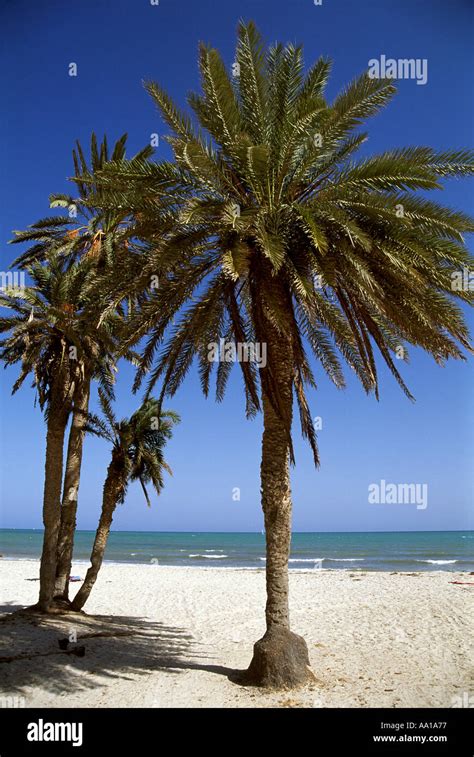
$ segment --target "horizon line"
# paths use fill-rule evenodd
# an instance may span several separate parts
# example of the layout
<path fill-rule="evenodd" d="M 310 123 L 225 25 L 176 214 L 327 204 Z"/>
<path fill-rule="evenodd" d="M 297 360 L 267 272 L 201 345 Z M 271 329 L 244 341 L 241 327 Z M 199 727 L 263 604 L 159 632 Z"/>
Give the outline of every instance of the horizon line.
<path fill-rule="evenodd" d="M 386 530 L 362 530 L 354 531 L 346 530 L 340 531 L 326 530 L 310 531 L 312 530 L 292 531 L 292 534 L 335 534 L 386 533 L 396 534 L 397 533 L 457 533 L 466 531 L 470 531 L 474 532 L 474 528 L 456 529 L 433 529 L 415 530 L 407 529 L 386 531 Z M 263 534 L 264 530 L 247 531 L 195 530 L 155 530 L 131 529 L 111 529 L 111 533 L 132 533 L 191 534 Z M 30 528 L 6 527 L 0 527 L 0 532 L 5 531 L 44 531 L 44 527 Z M 96 529 L 76 529 L 76 532 L 95 533 Z"/>

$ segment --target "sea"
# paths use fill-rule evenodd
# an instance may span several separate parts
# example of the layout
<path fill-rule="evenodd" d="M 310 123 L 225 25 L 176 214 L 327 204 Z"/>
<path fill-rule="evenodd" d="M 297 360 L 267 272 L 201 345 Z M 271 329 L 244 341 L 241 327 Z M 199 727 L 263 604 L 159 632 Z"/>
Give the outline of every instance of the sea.
<path fill-rule="evenodd" d="M 423 532 L 356 532 L 325 533 L 293 532 L 289 565 L 291 570 L 307 570 L 320 569 L 360 571 L 427 571 L 440 570 L 474 572 L 474 531 Z M 104 559 L 116 563 L 145 564 L 168 566 L 190 566 L 252 569 L 263 569 L 265 565 L 265 536 L 263 532 L 253 533 L 111 531 Z M 43 530 L 0 529 L 0 554 L 4 560 L 19 558 L 37 560 L 41 553 Z M 94 536 L 94 531 L 76 531 L 74 559 L 78 561 L 88 561 Z"/>

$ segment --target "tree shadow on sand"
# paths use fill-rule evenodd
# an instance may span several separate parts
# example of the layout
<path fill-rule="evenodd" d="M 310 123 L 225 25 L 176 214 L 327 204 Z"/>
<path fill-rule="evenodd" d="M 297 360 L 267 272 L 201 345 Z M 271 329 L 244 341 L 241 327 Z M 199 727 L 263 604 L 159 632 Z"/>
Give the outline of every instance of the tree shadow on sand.
<path fill-rule="evenodd" d="M 0 605 L 0 613 L 11 613 L 15 611 L 23 609 L 26 605 L 21 605 L 14 601 L 6 601 L 4 604 Z"/>
<path fill-rule="evenodd" d="M 209 654 L 200 649 L 201 645 L 184 629 L 141 618 L 125 616 L 89 616 L 82 613 L 54 616 L 48 616 L 20 611 L 0 618 L 0 689 L 11 694 L 21 694 L 28 687 L 40 688 L 54 694 L 63 694 L 69 691 L 93 689 L 112 684 L 115 679 L 136 680 L 136 676 L 146 675 L 159 670 L 171 675 L 177 675 L 186 670 L 200 670 L 226 676 L 231 680 L 238 678 L 239 672 L 223 666 L 208 664 Z"/>

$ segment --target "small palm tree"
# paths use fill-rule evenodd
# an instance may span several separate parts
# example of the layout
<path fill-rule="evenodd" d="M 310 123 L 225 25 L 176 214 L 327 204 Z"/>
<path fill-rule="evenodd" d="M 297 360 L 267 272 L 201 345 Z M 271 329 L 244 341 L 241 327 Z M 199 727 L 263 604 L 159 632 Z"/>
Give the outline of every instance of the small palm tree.
<path fill-rule="evenodd" d="M 164 448 L 167 442 L 172 436 L 173 426 L 180 420 L 178 415 L 171 411 L 161 411 L 157 401 L 150 398 L 144 401 L 140 407 L 130 418 L 119 421 L 115 417 L 110 401 L 104 393 L 100 391 L 100 402 L 104 418 L 91 415 L 87 427 L 88 431 L 110 442 L 112 446 L 112 455 L 103 489 L 102 509 L 91 555 L 91 566 L 88 570 L 84 581 L 72 603 L 73 609 L 80 610 L 86 602 L 95 583 L 103 560 L 114 512 L 117 504 L 124 502 L 129 483 L 136 480 L 140 482 L 148 505 L 151 505 L 146 486 L 150 482 L 159 496 L 164 485 L 163 472 L 173 473 L 164 459 Z"/>
<path fill-rule="evenodd" d="M 358 160 L 354 154 L 368 137 L 356 129 L 391 100 L 396 90 L 391 81 L 360 75 L 329 104 L 324 93 L 332 63 L 321 57 L 305 75 L 301 47 L 277 44 L 267 51 L 254 24 L 240 23 L 233 78 L 229 75 L 218 51 L 202 44 L 199 59 L 203 92 L 188 97 L 195 119 L 181 112 L 157 83 L 146 86 L 172 132 L 173 164 L 122 165 L 107 173 L 104 186 L 141 221 L 141 234 L 150 241 L 150 268 L 162 271 L 159 289 L 144 300 L 131 328 L 133 340 L 148 335 L 137 383 L 150 371 L 149 388 L 162 379 L 163 393 L 173 396 L 197 355 L 203 392 L 208 393 L 213 365 L 209 347 L 222 339 L 234 343 L 256 342 L 267 349 L 266 365 L 241 361 L 249 417 L 263 409 L 261 489 L 266 534 L 267 632 L 256 644 L 247 680 L 271 686 L 293 686 L 310 677 L 305 641 L 290 631 L 288 595 L 288 562 L 291 532 L 291 498 L 289 464 L 294 460 L 292 440 L 293 401 L 296 396 L 302 429 L 319 464 L 316 436 L 304 389 L 316 385 L 307 353 L 309 349 L 337 387 L 344 387 L 341 357 L 357 375 L 366 391 L 378 396 L 377 349 L 405 393 L 411 398 L 394 358 L 408 355 L 407 343 L 423 348 L 441 364 L 469 349 L 468 332 L 457 300 L 472 302 L 472 292 L 452 290 L 453 274 L 472 264 L 462 236 L 474 230 L 472 218 L 429 200 L 416 191 L 441 189 L 443 177 L 473 175 L 474 155 L 467 150 L 436 151 L 428 147 L 399 148 Z M 160 240 L 156 236 L 160 201 L 166 191 L 176 202 L 177 228 Z M 222 399 L 232 363 L 221 361 L 217 369 L 217 399 Z M 157 346 L 170 337 L 155 361 Z"/>
<path fill-rule="evenodd" d="M 114 379 L 113 364 L 108 357 L 115 348 L 108 324 L 98 330 L 96 324 L 91 324 L 85 284 L 88 275 L 87 264 L 75 265 L 65 269 L 58 260 L 50 260 L 46 266 L 36 263 L 26 268 L 32 283 L 22 291 L 5 291 L 0 294 L 0 306 L 9 310 L 11 315 L 0 318 L 0 332 L 7 335 L 0 340 L 0 359 L 8 366 L 20 364 L 20 374 L 13 387 L 13 393 L 19 389 L 28 375 L 32 375 L 40 407 L 45 413 L 47 424 L 47 437 L 43 507 L 44 537 L 40 571 L 39 610 L 48 611 L 53 596 L 60 512 L 64 438 L 76 388 L 83 380 L 81 366 L 95 364 L 95 373 L 105 392 L 111 394 Z"/>

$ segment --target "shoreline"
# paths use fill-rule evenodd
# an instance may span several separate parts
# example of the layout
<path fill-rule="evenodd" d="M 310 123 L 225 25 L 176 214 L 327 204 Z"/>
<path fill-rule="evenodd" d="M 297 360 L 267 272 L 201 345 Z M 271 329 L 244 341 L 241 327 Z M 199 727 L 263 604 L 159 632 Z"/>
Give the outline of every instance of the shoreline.
<path fill-rule="evenodd" d="M 433 565 L 440 564 L 438 569 L 428 567 L 423 569 L 413 570 L 396 570 L 383 568 L 363 567 L 321 567 L 295 568 L 289 565 L 289 573 L 295 573 L 312 574 L 320 572 L 332 573 L 353 572 L 395 575 L 430 574 L 446 573 L 450 575 L 457 573 L 466 576 L 471 575 L 472 571 L 449 568 L 441 560 L 439 564 L 433 561 Z M 197 570 L 246 571 L 265 572 L 265 565 L 259 566 L 226 566 L 213 564 L 207 565 L 186 565 L 168 564 L 152 561 L 146 562 L 109 560 L 104 559 L 102 565 L 117 566 L 143 567 L 156 569 Z M 11 556 L 1 555 L 0 562 L 10 563 L 20 562 L 40 564 L 40 557 Z M 81 558 L 73 560 L 73 565 L 82 566 L 90 566 L 90 560 Z M 322 558 L 323 563 L 326 560 L 338 562 L 338 559 Z M 320 560 L 311 560 L 310 563 L 316 563 Z M 448 565 L 454 561 L 447 561 Z"/>

